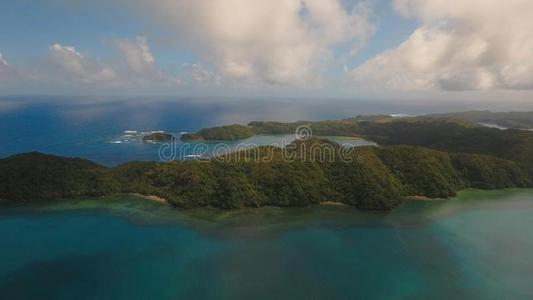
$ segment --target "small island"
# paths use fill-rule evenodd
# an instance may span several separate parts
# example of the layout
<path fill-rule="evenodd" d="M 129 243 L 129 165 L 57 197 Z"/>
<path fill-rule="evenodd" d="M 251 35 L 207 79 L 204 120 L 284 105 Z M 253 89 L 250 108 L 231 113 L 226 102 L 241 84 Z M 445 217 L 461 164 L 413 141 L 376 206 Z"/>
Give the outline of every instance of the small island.
<path fill-rule="evenodd" d="M 162 132 L 153 132 L 143 136 L 142 140 L 148 142 L 165 142 L 170 141 L 173 137 L 173 135 L 168 133 Z"/>

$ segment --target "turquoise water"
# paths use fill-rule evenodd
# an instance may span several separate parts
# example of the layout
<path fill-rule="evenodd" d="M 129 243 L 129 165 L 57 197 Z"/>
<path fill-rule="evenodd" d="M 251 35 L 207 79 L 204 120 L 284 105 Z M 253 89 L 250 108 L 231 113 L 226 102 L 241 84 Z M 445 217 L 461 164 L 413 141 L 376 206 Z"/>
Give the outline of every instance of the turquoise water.
<path fill-rule="evenodd" d="M 209 209 L 182 211 L 141 199 L 130 197 L 79 200 L 18 207 L 3 207 L 0 211 L 0 234 L 2 238 L 0 272 L 0 289 L 3 299 L 311 299 L 525 299 L 533 298 L 533 190 L 509 190 L 492 192 L 468 191 L 451 200 L 407 203 L 391 213 L 362 212 L 344 206 L 318 206 L 301 209 L 268 208 L 227 212 Z"/>

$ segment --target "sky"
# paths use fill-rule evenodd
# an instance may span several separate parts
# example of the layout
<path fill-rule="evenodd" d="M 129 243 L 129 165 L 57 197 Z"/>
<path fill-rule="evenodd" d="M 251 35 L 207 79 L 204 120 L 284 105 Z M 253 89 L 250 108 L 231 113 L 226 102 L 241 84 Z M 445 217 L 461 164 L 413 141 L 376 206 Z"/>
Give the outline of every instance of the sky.
<path fill-rule="evenodd" d="M 0 96 L 20 95 L 142 95 L 277 97 L 330 97 L 368 99 L 422 99 L 435 100 L 456 99 L 519 100 L 530 99 L 533 94 L 533 1 L 527 0 L 154 0 L 0 0 Z"/>

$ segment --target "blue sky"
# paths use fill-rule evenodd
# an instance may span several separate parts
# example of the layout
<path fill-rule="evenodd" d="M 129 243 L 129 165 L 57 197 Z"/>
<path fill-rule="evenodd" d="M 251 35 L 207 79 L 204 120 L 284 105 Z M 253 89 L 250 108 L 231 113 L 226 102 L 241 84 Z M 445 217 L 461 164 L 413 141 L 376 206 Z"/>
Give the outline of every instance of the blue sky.
<path fill-rule="evenodd" d="M 115 54 L 110 47 L 106 47 L 106 41 L 118 38 L 134 38 L 138 36 L 144 36 L 155 29 L 148 23 L 130 10 L 113 4 L 102 6 L 89 1 L 78 4 L 67 4 L 59 1 L 1 0 L 2 6 L 0 13 L 0 27 L 2 31 L 0 38 L 0 51 L 14 63 L 24 63 L 47 54 L 49 45 L 56 43 L 74 46 L 99 58 L 111 58 Z M 401 17 L 394 13 L 389 0 L 376 1 L 376 13 L 379 20 L 379 26 L 371 42 L 364 47 L 357 56 L 350 61 L 350 65 L 356 65 L 386 49 L 395 47 L 403 40 L 407 38 L 416 27 L 416 21 Z M 151 48 L 159 63 L 164 66 L 179 66 L 186 63 L 196 63 L 196 56 L 189 51 L 169 49 L 163 45 L 154 44 Z"/>
<path fill-rule="evenodd" d="M 80 5 L 65 5 L 51 1 L 38 1 L 24 0 L 16 1 L 2 0 L 2 10 L 0 10 L 0 24 L 2 31 L 0 38 L 3 53 L 16 62 L 23 62 L 29 59 L 45 55 L 49 45 L 59 42 L 68 45 L 74 45 L 97 56 L 105 56 L 111 54 L 101 43 L 107 39 L 119 37 L 134 37 L 143 32 L 143 25 L 134 18 L 128 11 L 88 4 Z"/>
<path fill-rule="evenodd" d="M 439 98 L 450 93 L 463 93 L 465 97 L 487 96 L 487 91 L 511 94 L 515 97 L 528 96 L 532 86 L 533 63 L 524 66 L 523 61 L 533 57 L 533 37 L 527 27 L 533 14 L 523 7 L 532 5 L 530 0 L 497 1 L 494 10 L 483 10 L 483 1 L 473 0 L 465 5 L 464 1 L 418 0 L 270 0 L 215 0 L 209 1 L 85 0 L 0 0 L 0 95 L 21 94 L 122 94 L 126 89 L 129 93 L 191 95 L 259 95 L 355 97 L 394 97 L 398 95 Z M 499 12 L 518 21 L 506 21 L 502 26 L 487 27 L 492 16 Z M 504 43 L 512 50 L 519 49 L 516 60 L 505 55 Z"/>
<path fill-rule="evenodd" d="M 154 29 L 144 20 L 130 10 L 113 4 L 101 6 L 98 1 L 92 3 L 88 1 L 77 4 L 65 4 L 65 2 L 44 0 L 40 1 L 24 0 L 1 0 L 0 21 L 1 34 L 0 39 L 1 50 L 4 56 L 9 56 L 11 61 L 19 63 L 47 54 L 49 45 L 56 43 L 75 46 L 99 57 L 108 57 L 114 55 L 110 48 L 105 46 L 106 41 L 118 38 L 133 38 L 146 35 Z M 376 13 L 379 19 L 379 27 L 370 44 L 362 50 L 360 55 L 355 58 L 353 63 L 360 63 L 385 49 L 397 46 L 402 40 L 406 39 L 415 28 L 416 21 L 398 16 L 393 10 L 390 1 L 382 0 L 376 2 Z M 152 49 L 161 64 L 194 62 L 194 53 L 182 53 L 154 45 Z"/>

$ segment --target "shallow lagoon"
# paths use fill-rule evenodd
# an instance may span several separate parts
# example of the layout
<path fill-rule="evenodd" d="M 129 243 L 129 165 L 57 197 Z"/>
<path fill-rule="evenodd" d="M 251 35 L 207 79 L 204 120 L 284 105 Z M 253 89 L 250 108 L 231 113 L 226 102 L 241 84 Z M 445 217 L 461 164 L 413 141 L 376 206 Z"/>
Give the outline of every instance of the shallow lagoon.
<path fill-rule="evenodd" d="M 533 297 L 533 216 L 533 190 L 507 190 L 503 191 L 464 191 L 456 199 L 409 202 L 390 213 L 362 212 L 345 206 L 318 206 L 301 209 L 266 208 L 253 210 L 225 211 L 207 209 L 182 211 L 134 197 L 121 197 L 101 199 L 82 199 L 15 207 L 3 207 L 0 211 L 0 233 L 2 237 L 0 273 L 0 290 L 6 299 L 24 298 L 89 299 L 140 299 L 159 298 L 204 299 L 243 299 L 254 298 L 305 299 L 350 298 L 407 299 L 446 298 L 523 299 Z"/>

